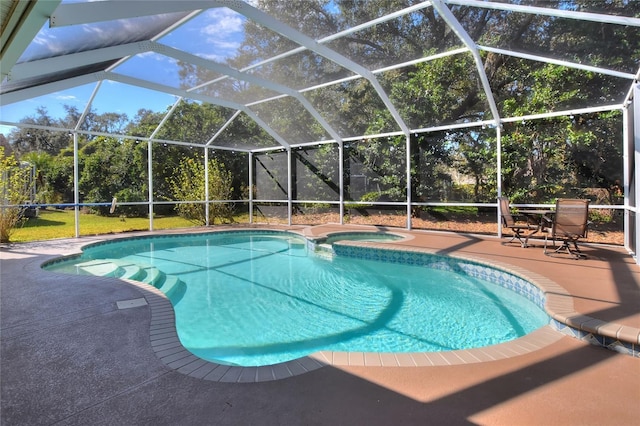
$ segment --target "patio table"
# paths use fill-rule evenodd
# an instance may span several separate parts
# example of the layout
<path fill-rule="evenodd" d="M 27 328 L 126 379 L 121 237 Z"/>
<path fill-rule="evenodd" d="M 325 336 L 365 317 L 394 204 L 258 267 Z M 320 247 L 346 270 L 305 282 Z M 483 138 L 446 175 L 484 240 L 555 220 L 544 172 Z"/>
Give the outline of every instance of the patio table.
<path fill-rule="evenodd" d="M 522 210 L 518 210 L 517 214 L 527 217 L 527 221 L 531 224 L 537 226 L 537 228 L 527 235 L 525 242 L 523 247 L 528 247 L 528 239 L 535 234 L 543 230 L 549 226 L 547 225 L 553 222 L 552 218 L 556 211 L 552 209 L 524 209 Z"/>

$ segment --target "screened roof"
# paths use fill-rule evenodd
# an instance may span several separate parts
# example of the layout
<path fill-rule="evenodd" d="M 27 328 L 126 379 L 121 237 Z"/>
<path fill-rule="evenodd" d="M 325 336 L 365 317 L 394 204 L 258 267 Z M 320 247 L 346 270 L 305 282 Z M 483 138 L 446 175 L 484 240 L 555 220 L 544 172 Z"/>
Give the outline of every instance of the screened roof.
<path fill-rule="evenodd" d="M 124 94 L 120 102 L 162 113 L 164 117 L 146 133 L 129 136 L 247 151 L 360 139 L 364 136 L 403 135 L 449 127 L 494 125 L 522 118 L 522 107 L 516 115 L 512 104 L 501 100 L 511 87 L 530 84 L 528 77 L 539 64 L 552 64 L 575 74 L 577 92 L 558 96 L 542 110 L 530 99 L 521 99 L 531 117 L 619 107 L 630 99 L 632 85 L 640 76 L 640 2 L 621 0 L 609 2 L 585 0 L 540 2 L 525 0 L 517 2 L 466 0 L 342 0 L 94 1 L 47 1 L 3 2 L 1 104 L 3 125 L 18 125 L 6 119 L 11 107 L 55 93 L 62 99 L 70 90 L 81 102 L 81 111 L 109 112 L 107 99 L 117 87 Z M 188 134 L 179 139 L 162 134 L 165 122 L 183 119 L 174 112 L 183 101 L 222 106 L 223 116 L 205 140 L 189 140 Z M 242 119 L 257 124 L 263 131 L 264 138 L 243 138 L 231 124 Z M 402 91 L 393 83 L 401 79 L 409 80 L 423 71 L 422 84 Z M 599 97 L 580 97 L 580 84 L 598 86 Z M 432 93 L 428 80 L 436 76 L 449 90 Z M 87 130 L 81 119 L 71 131 Z M 508 72 L 497 72 L 507 64 Z"/>

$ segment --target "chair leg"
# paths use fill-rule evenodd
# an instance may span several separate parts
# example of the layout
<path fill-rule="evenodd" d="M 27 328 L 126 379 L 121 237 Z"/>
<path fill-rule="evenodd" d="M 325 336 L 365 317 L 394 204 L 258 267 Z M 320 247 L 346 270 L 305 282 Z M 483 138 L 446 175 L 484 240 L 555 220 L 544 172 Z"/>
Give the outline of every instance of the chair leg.
<path fill-rule="evenodd" d="M 547 251 L 547 247 L 548 237 L 549 236 L 545 235 L 545 239 L 543 252 L 546 256 L 548 254 Z"/>
<path fill-rule="evenodd" d="M 553 249 L 554 249 L 553 253 L 558 253 L 564 249 L 568 249 L 568 246 L 566 246 L 566 241 L 563 240 L 563 244 L 558 247 L 556 247 L 556 240 L 555 238 L 551 238 L 552 243 L 553 245 Z M 548 248 L 548 235 L 545 235 L 545 240 L 543 253 L 546 255 L 550 255 L 552 254 L 548 252 L 547 246 Z"/>
<path fill-rule="evenodd" d="M 588 257 L 587 256 L 581 252 L 576 240 L 573 240 L 572 242 L 574 246 L 574 250 L 570 252 L 578 259 L 583 258 L 584 258 Z"/>
<path fill-rule="evenodd" d="M 562 253 L 570 255 L 577 259 L 588 257 L 582 253 L 577 244 L 577 241 L 572 239 L 564 239 L 561 245 L 556 248 L 555 239 L 553 239 L 553 245 L 555 249 L 553 253 L 563 254 Z M 547 251 L 547 238 L 545 235 L 544 255 L 551 255 Z M 570 244 L 573 244 L 573 248 L 572 248 Z"/>
<path fill-rule="evenodd" d="M 513 230 L 513 233 L 512 238 L 506 243 L 508 244 L 512 242 L 517 239 L 524 248 L 525 244 L 522 238 L 522 236 L 519 231 L 515 230 Z"/>
<path fill-rule="evenodd" d="M 564 240 L 566 241 L 563 241 L 562 245 L 558 247 L 555 251 L 556 253 L 560 253 L 563 251 L 567 253 L 567 254 L 571 254 L 571 250 L 568 241 Z"/>
<path fill-rule="evenodd" d="M 521 233 L 519 230 L 514 230 L 514 237 L 511 239 L 517 238 L 517 239 L 520 243 L 522 247 L 526 247 L 526 243 L 527 242 L 523 241 Z"/>
<path fill-rule="evenodd" d="M 548 251 L 547 250 L 548 236 L 549 235 L 545 234 L 545 240 L 544 249 L 543 251 L 545 255 L 549 255 Z M 561 248 L 556 248 L 556 239 L 552 237 L 551 239 L 552 243 L 552 247 L 554 250 L 554 252 L 558 252 L 560 249 Z"/>

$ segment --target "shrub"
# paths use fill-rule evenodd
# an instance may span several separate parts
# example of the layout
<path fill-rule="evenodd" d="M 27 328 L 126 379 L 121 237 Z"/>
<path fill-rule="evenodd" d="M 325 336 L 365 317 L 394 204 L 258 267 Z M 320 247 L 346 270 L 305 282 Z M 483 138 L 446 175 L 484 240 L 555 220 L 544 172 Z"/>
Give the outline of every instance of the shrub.
<path fill-rule="evenodd" d="M 175 199 L 179 201 L 201 201 L 205 199 L 205 176 L 204 161 L 199 157 L 183 159 L 175 175 L 168 179 L 168 183 Z M 209 163 L 209 200 L 230 200 L 233 191 L 231 172 L 227 171 L 222 163 L 212 159 Z M 181 203 L 175 207 L 180 216 L 199 224 L 206 224 L 206 218 L 205 203 Z M 211 202 L 209 206 L 209 217 L 212 224 L 219 218 L 220 223 L 233 221 L 232 216 L 233 206 L 226 202 Z"/>
<path fill-rule="evenodd" d="M 5 243 L 9 242 L 11 234 L 17 225 L 24 219 L 24 215 L 26 208 L 25 204 L 29 202 L 33 185 L 33 181 L 31 178 L 31 169 L 21 167 L 13 155 L 5 156 L 4 147 L 0 146 L 0 243 Z"/>

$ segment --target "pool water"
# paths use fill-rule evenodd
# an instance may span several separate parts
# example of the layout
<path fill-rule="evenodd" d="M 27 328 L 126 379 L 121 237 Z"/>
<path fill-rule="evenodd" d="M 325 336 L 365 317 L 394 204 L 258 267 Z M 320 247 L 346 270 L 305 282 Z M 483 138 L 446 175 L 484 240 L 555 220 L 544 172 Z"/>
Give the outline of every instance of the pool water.
<path fill-rule="evenodd" d="M 422 266 L 383 262 L 337 256 L 316 256 L 302 237 L 287 233 L 260 234 L 252 231 L 159 238 L 136 239 L 87 247 L 80 258 L 48 265 L 48 269 L 66 272 L 120 276 L 135 269 L 151 271 L 154 278 L 143 278 L 167 293 L 174 306 L 178 337 L 187 349 L 203 359 L 231 365 L 254 366 L 270 365 L 302 357 L 318 351 L 405 352 L 427 352 L 474 348 L 505 342 L 522 336 L 546 324 L 549 318 L 536 304 L 513 291 L 464 273 L 432 269 Z"/>
<path fill-rule="evenodd" d="M 362 231 L 360 232 L 343 232 L 335 233 L 328 237 L 323 242 L 326 244 L 330 244 L 338 241 L 342 241 L 346 240 L 351 241 L 374 242 L 396 241 L 404 238 L 403 236 L 382 232 L 366 232 Z"/>

